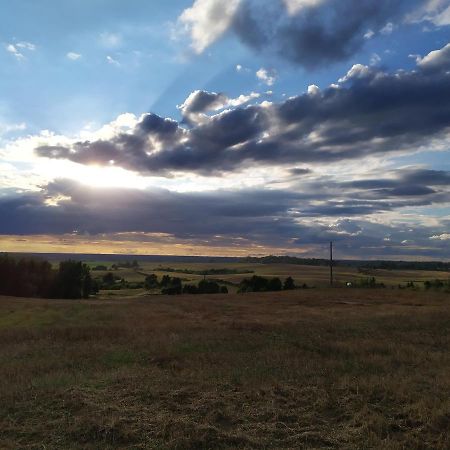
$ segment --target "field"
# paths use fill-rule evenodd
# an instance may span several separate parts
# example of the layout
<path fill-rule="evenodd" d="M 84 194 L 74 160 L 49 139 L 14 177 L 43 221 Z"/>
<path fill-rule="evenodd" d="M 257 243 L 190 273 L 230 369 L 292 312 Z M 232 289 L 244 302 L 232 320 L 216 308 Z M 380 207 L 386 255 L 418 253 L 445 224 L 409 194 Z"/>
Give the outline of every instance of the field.
<path fill-rule="evenodd" d="M 319 288 L 276 293 L 187 296 L 147 296 L 74 301 L 0 298 L 0 449 L 219 449 L 231 448 L 254 449 L 450 449 L 450 356 L 450 298 L 448 294 L 434 292 L 382 289 L 367 290 Z"/>
<path fill-rule="evenodd" d="M 208 275 L 207 278 L 223 282 L 231 293 L 237 292 L 238 285 L 243 278 L 248 278 L 255 274 L 266 277 L 278 277 L 283 280 L 291 275 L 299 286 L 306 284 L 310 287 L 329 287 L 329 268 L 324 266 L 315 266 L 284 264 L 250 264 L 237 262 L 233 263 L 193 263 L 173 262 L 155 263 L 141 262 L 139 269 L 123 268 L 113 271 L 114 275 L 121 277 L 130 282 L 143 281 L 148 274 L 156 274 L 160 280 L 163 275 L 182 278 L 184 283 L 198 283 L 204 276 L 198 273 L 184 273 L 182 271 L 197 272 L 214 269 L 233 270 L 237 273 L 230 274 Z M 441 279 L 443 281 L 449 279 L 449 272 L 409 270 L 389 270 L 373 269 L 361 271 L 354 267 L 336 266 L 334 270 L 334 279 L 336 284 L 343 284 L 371 277 L 375 277 L 377 281 L 389 287 L 398 287 L 412 281 L 419 287 L 423 287 L 423 282 L 427 280 Z M 120 297 L 140 295 L 146 293 L 142 290 L 120 291 L 105 291 L 100 294 L 104 297 Z M 91 268 L 100 265 L 111 267 L 116 261 L 109 261 L 105 262 L 89 262 Z M 100 277 L 106 274 L 108 271 L 92 271 L 93 277 Z M 168 267 L 172 271 L 165 271 Z"/>

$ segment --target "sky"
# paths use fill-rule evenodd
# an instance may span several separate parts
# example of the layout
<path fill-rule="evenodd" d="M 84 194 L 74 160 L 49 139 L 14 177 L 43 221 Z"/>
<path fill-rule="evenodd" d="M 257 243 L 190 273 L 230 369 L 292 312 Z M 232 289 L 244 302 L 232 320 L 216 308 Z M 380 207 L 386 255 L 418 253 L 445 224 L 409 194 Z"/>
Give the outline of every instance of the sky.
<path fill-rule="evenodd" d="M 153 254 L 235 256 L 285 254 L 309 257 L 325 257 L 330 240 L 335 243 L 337 257 L 355 259 L 450 260 L 450 0 L 194 0 L 64 0 L 0 0 L 0 251 Z"/>

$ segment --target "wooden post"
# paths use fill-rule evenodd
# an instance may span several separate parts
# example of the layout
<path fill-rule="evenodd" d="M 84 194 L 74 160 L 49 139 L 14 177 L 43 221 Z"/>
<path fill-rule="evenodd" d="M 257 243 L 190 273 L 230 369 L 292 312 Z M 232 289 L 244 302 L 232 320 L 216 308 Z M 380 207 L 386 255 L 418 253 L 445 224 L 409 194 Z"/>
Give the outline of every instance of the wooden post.
<path fill-rule="evenodd" d="M 333 286 L 333 242 L 330 242 L 330 286 Z"/>

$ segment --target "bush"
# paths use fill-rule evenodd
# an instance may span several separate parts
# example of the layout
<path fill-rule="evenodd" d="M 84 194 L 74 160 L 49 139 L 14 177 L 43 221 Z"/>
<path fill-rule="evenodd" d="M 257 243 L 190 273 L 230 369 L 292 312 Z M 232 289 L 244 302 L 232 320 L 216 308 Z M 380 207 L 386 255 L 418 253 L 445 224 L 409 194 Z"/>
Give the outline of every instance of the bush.
<path fill-rule="evenodd" d="M 168 278 L 169 279 L 164 281 L 164 286 L 161 291 L 162 294 L 167 295 L 177 295 L 182 293 L 182 282 L 180 278 L 174 277 L 172 278 L 167 276 Z M 165 276 L 164 275 L 163 280 Z"/>
<path fill-rule="evenodd" d="M 282 289 L 282 284 L 280 278 L 272 278 L 270 279 L 254 275 L 254 276 L 250 278 L 244 279 L 240 283 L 238 292 L 242 293 L 245 292 L 259 292 L 274 291 L 278 291 Z"/>
<path fill-rule="evenodd" d="M 440 290 L 445 288 L 446 290 L 450 290 L 450 280 L 444 282 L 438 279 L 437 279 L 429 281 L 430 280 L 428 280 L 424 282 L 424 286 L 426 290 L 434 289 L 436 290 Z"/>
<path fill-rule="evenodd" d="M 292 277 L 289 276 L 284 282 L 283 287 L 284 290 L 292 290 L 296 288 L 295 283 Z"/>
<path fill-rule="evenodd" d="M 147 290 L 154 289 L 158 287 L 159 287 L 159 285 L 157 277 L 155 274 L 151 274 L 151 275 L 146 276 L 144 285 Z"/>
<path fill-rule="evenodd" d="M 199 282 L 198 288 L 198 292 L 201 294 L 216 294 L 220 292 L 220 287 L 218 283 L 213 281 L 203 280 Z"/>
<path fill-rule="evenodd" d="M 183 293 L 188 294 L 198 294 L 199 292 L 198 287 L 194 285 L 186 284 L 183 288 Z"/>

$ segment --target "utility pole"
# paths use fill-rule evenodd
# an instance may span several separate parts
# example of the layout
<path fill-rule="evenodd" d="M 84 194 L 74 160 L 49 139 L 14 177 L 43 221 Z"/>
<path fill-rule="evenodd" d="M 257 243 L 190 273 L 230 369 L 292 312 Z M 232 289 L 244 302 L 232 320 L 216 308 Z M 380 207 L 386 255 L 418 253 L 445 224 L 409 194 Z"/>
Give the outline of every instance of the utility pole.
<path fill-rule="evenodd" d="M 330 245 L 330 286 L 333 286 L 333 243 L 331 240 Z"/>

